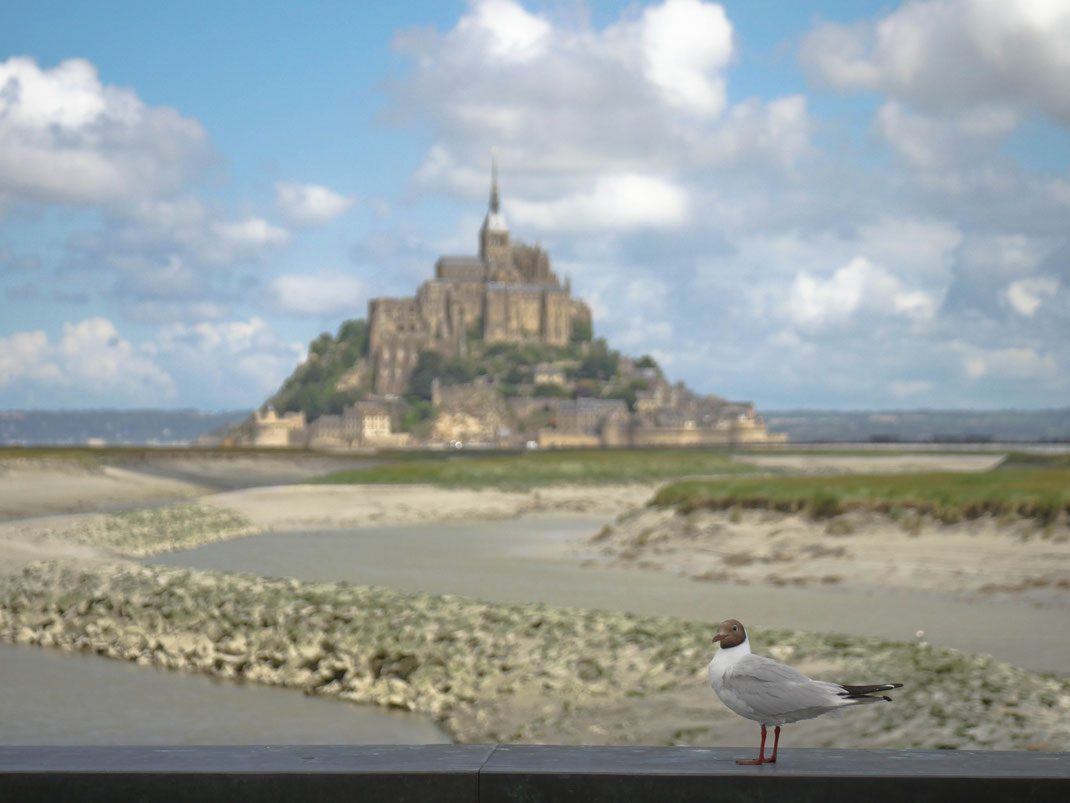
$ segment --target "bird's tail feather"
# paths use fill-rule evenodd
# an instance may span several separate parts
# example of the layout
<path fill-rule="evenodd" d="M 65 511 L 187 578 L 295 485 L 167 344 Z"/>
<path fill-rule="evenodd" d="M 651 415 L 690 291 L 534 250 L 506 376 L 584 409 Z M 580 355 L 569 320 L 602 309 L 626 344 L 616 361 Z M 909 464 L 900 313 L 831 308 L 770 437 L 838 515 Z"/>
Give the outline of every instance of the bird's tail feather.
<path fill-rule="evenodd" d="M 843 690 L 838 695 L 848 700 L 865 701 L 891 701 L 891 698 L 883 695 L 877 696 L 872 696 L 877 692 L 887 691 L 903 687 L 902 683 L 893 683 L 889 684 L 855 685 L 840 685 Z"/>

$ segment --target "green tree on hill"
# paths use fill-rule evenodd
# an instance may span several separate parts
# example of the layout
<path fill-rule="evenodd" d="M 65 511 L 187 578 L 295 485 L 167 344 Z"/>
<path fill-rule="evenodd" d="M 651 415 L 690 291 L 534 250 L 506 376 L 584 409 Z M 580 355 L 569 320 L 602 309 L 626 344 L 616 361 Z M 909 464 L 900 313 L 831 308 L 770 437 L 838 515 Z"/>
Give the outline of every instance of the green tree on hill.
<path fill-rule="evenodd" d="M 591 342 L 590 346 L 579 367 L 576 374 L 577 378 L 607 381 L 616 376 L 620 357 L 619 352 L 609 349 L 607 342 L 604 338 L 597 338 Z"/>
<path fill-rule="evenodd" d="M 411 397 L 418 400 L 430 401 L 432 397 L 432 389 L 433 381 L 442 375 L 446 360 L 442 354 L 434 351 L 423 351 L 419 354 L 416 367 L 411 377 L 409 385 Z"/>
<path fill-rule="evenodd" d="M 592 328 L 590 323 L 584 320 L 578 319 L 572 321 L 570 341 L 574 344 L 586 343 L 591 341 L 593 336 Z"/>
<path fill-rule="evenodd" d="M 555 383 L 540 383 L 534 387 L 533 396 L 537 398 L 559 398 L 570 399 L 574 395 L 569 390 Z"/>
<path fill-rule="evenodd" d="M 304 411 L 310 420 L 326 413 L 340 413 L 344 406 L 360 398 L 364 389 L 337 390 L 338 380 L 360 359 L 367 356 L 368 344 L 368 326 L 362 318 L 342 322 L 336 337 L 324 332 L 310 343 L 308 358 L 298 366 L 268 403 L 281 413 L 292 411 Z"/>

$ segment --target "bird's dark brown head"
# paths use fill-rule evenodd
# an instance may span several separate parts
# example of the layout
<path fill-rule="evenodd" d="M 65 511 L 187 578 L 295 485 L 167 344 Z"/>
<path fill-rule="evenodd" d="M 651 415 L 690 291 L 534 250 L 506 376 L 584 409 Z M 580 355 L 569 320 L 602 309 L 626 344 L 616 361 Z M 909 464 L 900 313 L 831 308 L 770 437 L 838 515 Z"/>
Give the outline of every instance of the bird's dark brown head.
<path fill-rule="evenodd" d="M 713 643 L 719 643 L 722 649 L 738 646 L 746 640 L 746 632 L 744 626 L 738 620 L 732 619 L 721 622 L 718 626 L 717 634 L 713 637 Z"/>

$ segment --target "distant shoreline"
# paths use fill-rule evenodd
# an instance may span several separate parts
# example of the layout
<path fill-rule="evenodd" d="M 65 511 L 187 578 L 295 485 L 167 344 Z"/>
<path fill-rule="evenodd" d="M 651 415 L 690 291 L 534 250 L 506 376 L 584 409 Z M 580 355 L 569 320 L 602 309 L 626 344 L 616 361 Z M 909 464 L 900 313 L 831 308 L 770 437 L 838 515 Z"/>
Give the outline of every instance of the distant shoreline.
<path fill-rule="evenodd" d="M 805 447 L 838 445 L 908 447 L 931 445 L 937 448 L 967 446 L 1019 449 L 1025 446 L 1050 444 L 1070 446 L 1070 407 L 1027 410 L 1008 408 L 984 409 L 898 409 L 840 410 L 787 408 L 775 409 L 760 406 L 770 432 L 788 433 L 791 444 Z M 84 447 L 91 438 L 99 445 L 156 448 L 181 448 L 228 424 L 240 423 L 252 415 L 253 410 L 213 411 L 149 409 L 143 410 L 104 410 L 0 410 L 0 447 L 21 445 Z"/>

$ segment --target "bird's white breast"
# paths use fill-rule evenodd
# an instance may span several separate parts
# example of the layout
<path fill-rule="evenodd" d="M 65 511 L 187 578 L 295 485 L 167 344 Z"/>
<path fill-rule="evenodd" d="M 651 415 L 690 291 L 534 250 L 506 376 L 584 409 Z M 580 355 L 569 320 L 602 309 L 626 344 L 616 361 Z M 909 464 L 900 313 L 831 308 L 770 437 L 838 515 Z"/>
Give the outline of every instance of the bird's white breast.
<path fill-rule="evenodd" d="M 747 639 L 741 644 L 729 649 L 719 648 L 716 652 L 708 667 L 708 674 L 710 685 L 724 705 L 735 713 L 746 718 L 761 722 L 768 719 L 763 713 L 757 711 L 747 704 L 737 695 L 732 692 L 731 685 L 728 677 L 736 664 L 750 654 L 749 644 Z"/>

